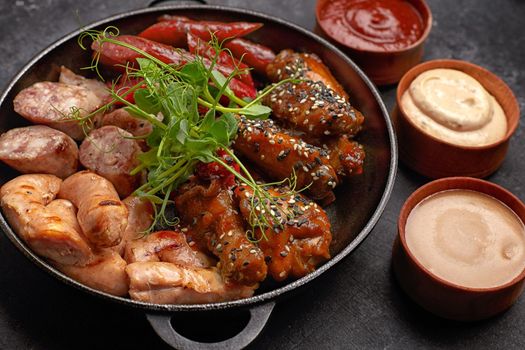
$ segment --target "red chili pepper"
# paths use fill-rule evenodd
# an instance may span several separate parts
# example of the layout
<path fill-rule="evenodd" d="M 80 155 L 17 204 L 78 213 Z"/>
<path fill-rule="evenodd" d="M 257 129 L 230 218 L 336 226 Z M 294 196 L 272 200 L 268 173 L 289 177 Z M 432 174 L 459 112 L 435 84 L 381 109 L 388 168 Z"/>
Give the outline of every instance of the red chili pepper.
<path fill-rule="evenodd" d="M 127 35 L 122 35 L 114 39 L 131 45 L 149 54 L 165 63 L 181 65 L 196 59 L 194 55 L 182 49 L 176 49 L 170 46 L 135 36 Z M 132 64 L 142 55 L 130 49 L 113 43 L 103 43 L 101 47 L 97 41 L 92 44 L 93 50 L 100 53 L 100 63 L 110 66 L 116 70 L 124 71 L 127 64 Z M 246 97 L 253 99 L 256 95 L 256 91 L 254 87 L 246 84 L 234 78 L 230 82 L 229 86 L 236 96 L 242 99 Z M 214 67 L 225 76 L 229 76 L 234 69 L 218 64 Z M 210 67 L 211 63 L 208 59 L 203 59 L 205 66 Z"/>
<path fill-rule="evenodd" d="M 222 179 L 223 183 L 228 187 L 235 185 L 235 175 L 228 171 L 224 166 L 217 162 L 212 162 L 208 163 L 201 163 L 197 164 L 196 169 L 196 175 L 202 179 L 206 180 L 217 179 Z M 219 149 L 217 152 L 217 156 L 223 160 L 227 164 L 233 168 L 236 172 L 240 173 L 240 168 L 238 164 L 233 160 L 225 150 Z"/>
<path fill-rule="evenodd" d="M 275 59 L 275 53 L 269 48 L 246 39 L 240 38 L 236 38 L 223 44 L 223 47 L 228 49 L 232 52 L 233 56 L 240 60 L 242 56 L 242 61 L 252 67 L 259 73 L 266 75 L 266 66 Z"/>
<path fill-rule="evenodd" d="M 220 51 L 216 61 L 220 65 L 231 68 L 232 72 L 237 66 L 240 69 L 246 70 L 241 74 L 236 77 L 249 86 L 254 87 L 254 83 L 251 75 L 248 69 L 249 67 L 245 64 L 237 60 L 225 51 Z M 216 55 L 216 50 L 206 41 L 198 37 L 189 31 L 187 35 L 188 46 L 191 53 L 197 55 L 211 59 L 214 59 Z"/>
<path fill-rule="evenodd" d="M 244 36 L 262 27 L 262 23 L 238 22 L 233 22 L 229 23 L 208 21 L 192 21 L 184 17 L 176 16 L 170 17 L 162 17 L 162 21 L 152 25 L 139 34 L 139 36 L 162 43 L 172 45 L 178 47 L 183 47 L 186 43 L 186 33 L 190 31 L 204 40 L 209 41 L 213 32 L 220 42 L 228 39 L 235 38 Z"/>

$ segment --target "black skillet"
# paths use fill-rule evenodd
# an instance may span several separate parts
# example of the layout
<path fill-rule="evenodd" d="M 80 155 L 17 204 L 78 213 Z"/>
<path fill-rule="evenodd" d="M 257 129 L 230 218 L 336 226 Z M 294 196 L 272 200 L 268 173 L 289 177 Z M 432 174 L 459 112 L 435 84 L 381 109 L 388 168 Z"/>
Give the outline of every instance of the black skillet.
<path fill-rule="evenodd" d="M 57 81 L 60 64 L 79 72 L 79 68 L 89 66 L 90 54 L 80 49 L 77 43 L 78 34 L 83 30 L 92 28 L 103 29 L 109 25 L 117 26 L 122 33 L 134 34 L 154 23 L 159 15 L 167 13 L 187 16 L 191 18 L 205 20 L 262 22 L 265 26 L 251 35 L 250 39 L 268 46 L 277 51 L 287 48 L 316 53 L 330 69 L 349 94 L 351 102 L 366 115 L 365 129 L 358 138 L 365 147 L 367 155 L 363 175 L 352 178 L 336 190 L 337 201 L 326 208 L 332 222 L 334 239 L 331 248 L 332 258 L 314 272 L 298 280 L 281 284 L 264 284 L 252 298 L 227 302 L 199 305 L 160 305 L 144 303 L 110 295 L 87 287 L 73 280 L 56 270 L 43 259 L 33 253 L 10 228 L 4 217 L 0 214 L 0 226 L 9 239 L 21 252 L 38 266 L 65 283 L 112 302 L 143 310 L 150 323 L 159 336 L 171 346 L 181 349 L 197 349 L 204 348 L 223 349 L 242 348 L 252 342 L 262 330 L 267 322 L 277 300 L 282 300 L 315 279 L 353 251 L 368 235 L 378 220 L 386 205 L 393 187 L 397 165 L 397 144 L 389 116 L 377 90 L 361 70 L 344 54 L 326 41 L 304 29 L 274 17 L 252 11 L 229 8 L 221 6 L 193 5 L 177 5 L 134 11 L 115 16 L 89 25 L 64 37 L 44 50 L 28 63 L 12 80 L 0 98 L 0 133 L 15 127 L 28 124 L 13 111 L 13 99 L 20 90 L 36 82 L 46 80 Z M 177 332 L 170 321 L 175 313 L 188 312 L 199 312 L 207 316 L 215 310 L 249 310 L 250 319 L 242 331 L 233 337 L 220 342 L 206 343 L 190 340 Z M 16 176 L 16 172 L 0 163 L 0 185 Z"/>

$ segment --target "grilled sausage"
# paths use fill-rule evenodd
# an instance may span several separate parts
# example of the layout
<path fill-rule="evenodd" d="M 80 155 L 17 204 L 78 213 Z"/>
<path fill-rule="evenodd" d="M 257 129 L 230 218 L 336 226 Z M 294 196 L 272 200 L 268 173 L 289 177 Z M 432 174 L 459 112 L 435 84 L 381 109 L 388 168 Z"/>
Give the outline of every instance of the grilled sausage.
<path fill-rule="evenodd" d="M 82 230 L 91 243 L 98 247 L 108 247 L 117 245 L 120 241 L 127 224 L 128 212 L 127 208 L 120 200 L 116 191 L 111 183 L 104 178 L 94 173 L 87 171 L 81 171 L 69 177 L 64 181 L 58 194 L 59 198 L 69 199 L 78 209 L 77 217 L 80 226 Z"/>
<path fill-rule="evenodd" d="M 54 199 L 60 188 L 62 180 L 52 175 L 31 174 L 19 176 L 3 185 L 0 190 L 0 204 L 7 219 L 13 229 L 30 247 L 37 254 L 61 264 L 70 265 L 85 265 L 91 261 L 93 257 L 91 248 L 84 237 L 77 221 L 75 208 L 70 201 Z"/>
<path fill-rule="evenodd" d="M 196 304 L 226 301 L 249 297 L 253 295 L 253 288 L 225 283 L 218 271 L 213 268 L 208 269 L 185 267 L 165 262 L 135 262 L 126 266 L 126 271 L 130 280 L 130 287 L 129 294 L 132 299 L 150 303 L 165 304 Z"/>
<path fill-rule="evenodd" d="M 61 65 L 61 70 L 59 78 L 59 82 L 61 83 L 83 87 L 92 92 L 102 101 L 104 101 L 110 97 L 110 93 L 106 85 L 102 82 L 98 80 L 94 79 L 88 79 L 80 75 L 76 74 L 67 68 Z"/>
<path fill-rule="evenodd" d="M 202 268 L 210 266 L 210 260 L 205 258 L 205 256 L 195 251 L 189 246 L 183 233 L 176 231 L 158 231 L 136 240 L 129 241 L 125 248 L 124 259 L 129 263 L 144 261 L 161 261 L 173 263 L 178 265 L 198 267 Z"/>
<path fill-rule="evenodd" d="M 175 204 L 181 219 L 190 225 L 190 230 L 195 233 L 192 237 L 203 250 L 207 248 L 212 253 L 219 258 L 220 270 L 226 281 L 232 281 L 245 285 L 254 285 L 266 278 L 267 268 L 263 254 L 257 246 L 248 240 L 239 215 L 235 209 L 230 192 L 220 186 L 220 180 L 214 180 L 208 187 L 191 182 L 182 186 L 180 193 L 175 199 Z"/>
<path fill-rule="evenodd" d="M 129 288 L 129 283 L 126 271 L 126 263 L 118 253 L 110 250 L 105 250 L 96 255 L 92 262 L 87 265 L 82 267 L 58 264 L 54 264 L 58 269 L 68 276 L 85 285 L 92 288 L 112 295 L 121 296 L 127 296 Z"/>
<path fill-rule="evenodd" d="M 79 156 L 81 164 L 88 169 L 100 175 L 110 181 L 122 198 L 129 196 L 140 185 L 141 177 L 140 173 L 132 176 L 130 173 L 135 167 L 139 165 L 138 155 L 142 152 L 137 142 L 133 139 L 131 134 L 115 126 L 106 126 L 93 130 L 86 139 L 81 143 Z"/>
<path fill-rule="evenodd" d="M 43 124 L 64 132 L 76 140 L 82 140 L 87 132 L 77 120 L 71 120 L 67 117 L 75 110 L 79 111 L 77 117 L 84 117 L 98 108 L 101 104 L 101 100 L 91 91 L 84 87 L 55 82 L 38 82 L 20 92 L 14 99 L 14 110 L 22 116 L 35 124 Z"/>
<path fill-rule="evenodd" d="M 113 125 L 125 130 L 130 133 L 134 136 L 144 136 L 148 135 L 152 132 L 153 128 L 150 122 L 145 120 L 133 117 L 132 115 L 123 108 L 120 108 L 104 115 L 101 120 L 101 126 L 109 125 Z"/>
<path fill-rule="evenodd" d="M 336 94 L 345 99 L 348 99 L 348 96 L 344 89 L 333 76 L 329 70 L 318 56 L 314 54 L 302 53 L 298 53 L 291 50 L 282 50 L 276 57 L 267 67 L 266 72 L 270 79 L 275 82 L 292 77 L 300 79 L 310 80 L 316 82 L 321 82 L 329 88 L 333 90 Z"/>
<path fill-rule="evenodd" d="M 259 246 L 264 253 L 268 266 L 268 272 L 276 281 L 281 281 L 291 276 L 296 278 L 300 278 L 313 271 L 318 264 L 330 258 L 329 248 L 332 238 L 330 222 L 324 210 L 316 204 L 300 194 L 291 195 L 286 188 L 272 188 L 268 190 L 275 200 L 272 204 L 253 203 L 257 206 L 252 209 L 252 200 L 253 192 L 248 186 L 238 186 L 235 191 L 235 197 L 239 204 L 240 211 L 246 221 L 249 221 L 254 209 L 257 215 L 264 215 L 271 225 L 264 230 L 264 237 L 260 230 L 256 230 L 256 238 L 260 239 Z M 263 214 L 261 209 L 257 210 L 257 207 L 265 209 Z"/>
<path fill-rule="evenodd" d="M 0 136 L 0 159 L 13 168 L 23 173 L 39 173 L 56 175 L 57 177 L 64 178 L 76 172 L 78 167 L 78 148 L 76 143 L 67 135 L 57 130 L 41 125 L 36 125 L 9 130 Z"/>
<path fill-rule="evenodd" d="M 291 136 L 285 133 L 274 124 L 272 120 L 250 120 L 240 117 L 238 136 L 233 145 L 234 149 L 265 171 L 271 178 L 277 181 L 292 177 L 295 170 L 297 188 L 301 189 L 309 185 L 308 190 L 314 199 L 322 199 L 327 202 L 335 198 L 332 191 L 339 182 L 335 171 L 329 163 L 329 156 L 327 151 L 315 146 L 306 143 L 299 138 Z"/>

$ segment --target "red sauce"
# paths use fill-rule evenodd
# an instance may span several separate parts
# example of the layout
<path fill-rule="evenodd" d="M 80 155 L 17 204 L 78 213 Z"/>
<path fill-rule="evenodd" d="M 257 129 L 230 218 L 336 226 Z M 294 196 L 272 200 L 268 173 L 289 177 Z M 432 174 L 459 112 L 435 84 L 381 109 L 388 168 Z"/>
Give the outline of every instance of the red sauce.
<path fill-rule="evenodd" d="M 345 45 L 356 49 L 374 51 L 395 51 L 406 48 L 416 42 L 423 35 L 424 28 L 422 16 L 411 3 L 405 0 L 334 0 L 326 2 L 319 12 L 318 19 L 323 30 L 334 39 Z"/>

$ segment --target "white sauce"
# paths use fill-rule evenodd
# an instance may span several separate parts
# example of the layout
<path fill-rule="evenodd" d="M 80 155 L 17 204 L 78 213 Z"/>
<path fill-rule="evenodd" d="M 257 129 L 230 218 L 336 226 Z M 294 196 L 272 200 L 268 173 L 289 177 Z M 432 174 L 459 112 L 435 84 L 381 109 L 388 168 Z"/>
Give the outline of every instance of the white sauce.
<path fill-rule="evenodd" d="M 476 79 L 460 71 L 452 69 L 432 69 L 424 72 L 416 77 L 402 97 L 401 104 L 408 118 L 423 131 L 435 137 L 453 144 L 467 146 L 481 146 L 491 144 L 503 139 L 507 131 L 507 122 L 506 117 L 499 103 L 484 88 Z"/>
<path fill-rule="evenodd" d="M 523 223 L 513 211 L 500 201 L 492 197 L 478 192 L 465 190 L 450 190 L 440 192 L 426 198 L 413 209 L 408 217 L 405 229 L 405 238 L 409 250 L 421 264 L 435 275 L 445 280 L 461 286 L 473 288 L 487 288 L 499 286 L 511 281 L 525 269 L 525 228 Z"/>

